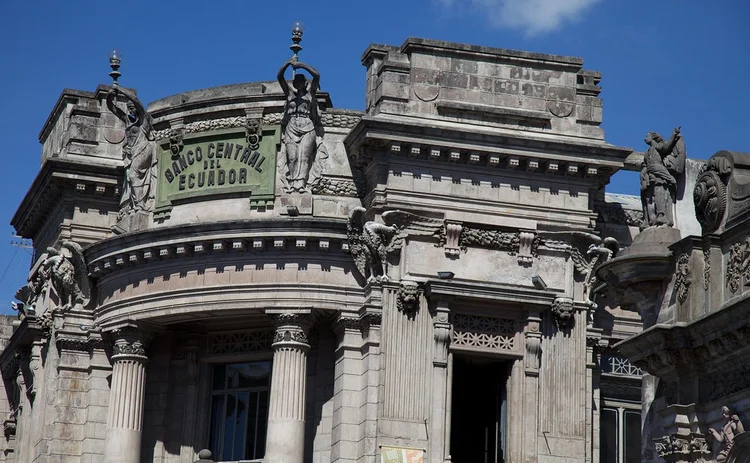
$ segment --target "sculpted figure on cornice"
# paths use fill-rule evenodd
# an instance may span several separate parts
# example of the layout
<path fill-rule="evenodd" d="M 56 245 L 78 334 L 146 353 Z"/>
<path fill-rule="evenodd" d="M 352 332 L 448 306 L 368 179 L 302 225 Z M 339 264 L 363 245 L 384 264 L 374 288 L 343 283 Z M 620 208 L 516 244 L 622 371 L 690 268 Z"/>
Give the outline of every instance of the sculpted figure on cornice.
<path fill-rule="evenodd" d="M 36 305 L 44 289 L 48 284 L 44 271 L 36 271 L 30 278 L 27 285 L 23 286 L 16 291 L 15 297 L 19 302 L 11 302 L 12 308 L 19 312 L 19 318 L 22 319 L 29 315 L 33 316 L 37 314 Z"/>
<path fill-rule="evenodd" d="M 728 407 L 724 406 L 722 409 L 722 415 L 725 421 L 725 423 L 720 430 L 714 429 L 709 429 L 709 431 L 713 436 L 719 445 L 719 450 L 716 460 L 718 463 L 726 461 L 729 453 L 734 445 L 735 437 L 739 434 L 745 432 L 744 427 L 738 415 L 731 414 Z"/>
<path fill-rule="evenodd" d="M 71 241 L 63 241 L 60 250 L 51 247 L 47 249 L 47 255 L 42 264 L 42 272 L 44 272 L 44 278 L 50 282 L 59 299 L 59 307 L 65 310 L 80 305 L 86 305 L 90 297 L 90 288 L 84 256 L 81 246 Z"/>
<path fill-rule="evenodd" d="M 277 78 L 286 99 L 282 121 L 282 145 L 278 163 L 282 183 L 286 192 L 306 192 L 321 179 L 321 161 L 329 156 L 323 142 L 323 127 L 320 119 L 317 98 L 320 76 L 317 70 L 307 64 L 300 62 L 294 57 L 286 62 L 279 70 Z M 295 73 L 290 87 L 284 75 L 290 65 L 294 70 L 303 69 L 310 73 L 312 80 L 307 80 L 303 73 Z"/>
<path fill-rule="evenodd" d="M 584 299 L 594 310 L 596 307 L 591 292 L 596 282 L 596 269 L 605 262 L 615 257 L 619 250 L 619 243 L 615 238 L 609 237 L 602 238 L 596 235 L 585 232 L 571 231 L 573 232 L 540 232 L 539 236 L 543 244 L 548 248 L 564 250 L 569 252 L 573 261 L 575 270 L 583 276 L 583 293 Z M 582 248 L 586 250 L 581 252 Z"/>
<path fill-rule="evenodd" d="M 644 219 L 647 226 L 674 226 L 673 204 L 675 200 L 677 183 L 677 177 L 683 174 L 684 170 L 686 154 L 685 144 L 680 132 L 680 127 L 676 127 L 669 139 L 665 140 L 657 132 L 649 132 L 646 136 L 644 141 L 649 146 L 644 157 L 640 179 L 641 185 L 641 196 L 644 212 Z"/>
<path fill-rule="evenodd" d="M 365 220 L 366 209 L 358 207 L 351 212 L 347 231 L 350 252 L 361 275 L 371 281 L 387 281 L 387 267 L 389 255 L 400 250 L 404 240 L 408 234 L 423 235 L 433 235 L 444 223 L 440 220 L 432 219 L 401 211 L 388 211 L 382 214 L 383 224 Z"/>
<path fill-rule="evenodd" d="M 152 121 L 151 117 L 133 91 L 117 86 L 113 86 L 107 96 L 107 105 L 111 112 L 126 124 L 123 156 L 125 171 L 125 178 L 120 205 L 120 214 L 125 215 L 141 211 L 148 212 L 152 209 L 155 193 L 156 163 Z M 127 101 L 127 113 L 114 104 L 119 95 L 124 96 Z"/>

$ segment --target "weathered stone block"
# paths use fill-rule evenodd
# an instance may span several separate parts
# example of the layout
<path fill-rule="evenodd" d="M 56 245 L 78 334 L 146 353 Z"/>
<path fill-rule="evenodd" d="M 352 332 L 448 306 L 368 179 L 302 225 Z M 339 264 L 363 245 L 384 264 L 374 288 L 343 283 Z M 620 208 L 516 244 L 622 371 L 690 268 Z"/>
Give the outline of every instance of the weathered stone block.
<path fill-rule="evenodd" d="M 497 94 L 510 94 L 515 95 L 519 93 L 520 84 L 516 81 L 509 80 L 503 79 L 496 79 L 494 82 L 493 92 Z"/>
<path fill-rule="evenodd" d="M 469 76 L 465 74 L 461 74 L 453 72 L 444 72 L 441 77 L 441 84 L 446 87 L 461 88 L 465 88 L 468 86 L 468 82 Z"/>
<path fill-rule="evenodd" d="M 488 77 L 476 76 L 469 76 L 469 80 L 468 87 L 471 90 L 478 90 L 484 92 L 493 92 L 493 86 L 494 82 L 492 78 Z"/>
<path fill-rule="evenodd" d="M 451 71 L 453 72 L 467 74 L 476 74 L 478 70 L 478 62 L 459 58 L 451 58 Z"/>
<path fill-rule="evenodd" d="M 546 86 L 542 84 L 538 84 L 524 83 L 521 87 L 521 95 L 530 96 L 536 98 L 546 98 Z"/>
<path fill-rule="evenodd" d="M 441 78 L 442 72 L 432 69 L 413 68 L 411 72 L 411 81 L 416 84 L 419 83 L 434 85 L 441 83 Z"/>

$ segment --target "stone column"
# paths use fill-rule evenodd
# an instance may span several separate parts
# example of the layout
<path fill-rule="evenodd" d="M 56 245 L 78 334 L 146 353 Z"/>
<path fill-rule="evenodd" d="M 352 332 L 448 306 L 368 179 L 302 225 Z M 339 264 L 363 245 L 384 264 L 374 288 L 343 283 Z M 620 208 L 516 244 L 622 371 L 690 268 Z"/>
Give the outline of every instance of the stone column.
<path fill-rule="evenodd" d="M 112 359 L 113 365 L 105 448 L 105 463 L 140 463 L 146 371 L 146 346 L 151 336 L 145 332 L 132 328 L 125 328 L 114 331 L 115 337 Z"/>
<path fill-rule="evenodd" d="M 450 418 L 447 414 L 448 382 L 448 349 L 451 337 L 451 325 L 449 321 L 449 302 L 445 300 L 437 300 L 433 322 L 435 346 L 433 361 L 433 381 L 431 414 L 430 418 L 431 426 L 431 434 L 429 438 L 430 454 L 430 463 L 443 463 L 447 455 L 443 453 L 450 448 L 446 445 L 446 441 L 450 439 L 447 429 Z"/>
<path fill-rule="evenodd" d="M 540 312 L 531 312 L 528 317 L 525 330 L 526 350 L 524 358 L 524 395 L 525 401 L 523 409 L 524 428 L 522 449 L 524 462 L 536 461 L 538 449 L 537 447 L 539 412 L 539 373 L 541 357 L 541 344 L 542 340 L 541 325 L 542 321 Z"/>
<path fill-rule="evenodd" d="M 276 329 L 273 345 L 274 353 L 273 360 L 266 447 L 264 463 L 302 463 L 304 455 L 305 431 L 306 384 L 307 376 L 307 355 L 310 348 L 307 335 L 310 324 L 309 315 L 283 313 L 275 315 Z"/>

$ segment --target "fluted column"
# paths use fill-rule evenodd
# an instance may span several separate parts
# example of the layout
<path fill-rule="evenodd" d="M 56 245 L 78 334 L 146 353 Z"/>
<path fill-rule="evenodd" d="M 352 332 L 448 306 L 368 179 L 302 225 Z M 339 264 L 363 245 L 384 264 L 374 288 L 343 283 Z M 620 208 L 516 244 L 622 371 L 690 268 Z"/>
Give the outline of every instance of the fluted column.
<path fill-rule="evenodd" d="M 307 355 L 310 348 L 307 337 L 309 326 L 309 316 L 302 314 L 275 314 L 276 329 L 273 345 L 274 352 L 269 407 L 265 463 L 303 463 L 304 446 L 306 387 L 306 373 Z"/>
<path fill-rule="evenodd" d="M 127 328 L 116 331 L 112 357 L 113 369 L 110 393 L 105 450 L 105 463 L 140 463 L 140 457 L 146 372 L 146 345 L 151 336 L 136 329 Z"/>

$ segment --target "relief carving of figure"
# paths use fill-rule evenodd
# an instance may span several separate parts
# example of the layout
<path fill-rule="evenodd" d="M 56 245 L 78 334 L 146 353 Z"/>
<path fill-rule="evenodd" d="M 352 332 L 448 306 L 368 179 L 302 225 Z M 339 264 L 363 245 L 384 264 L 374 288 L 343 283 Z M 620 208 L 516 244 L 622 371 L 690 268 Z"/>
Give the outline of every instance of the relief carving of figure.
<path fill-rule="evenodd" d="M 734 445 L 734 440 L 737 435 L 744 432 L 744 427 L 738 416 L 739 415 L 732 415 L 728 407 L 724 406 L 722 409 L 722 415 L 725 420 L 725 423 L 721 429 L 722 430 L 709 429 L 710 432 L 719 444 L 719 452 L 716 459 L 717 462 L 723 462 L 727 460 L 727 456 Z"/>
<path fill-rule="evenodd" d="M 89 302 L 90 294 L 90 288 L 84 256 L 81 246 L 71 241 L 64 241 L 61 245 L 61 251 L 51 247 L 46 249 L 48 255 L 42 264 L 42 271 L 45 279 L 49 281 L 59 297 L 59 304 L 63 310 L 72 308 L 78 305 L 85 305 Z"/>
<path fill-rule="evenodd" d="M 120 205 L 121 215 L 142 211 L 150 212 L 155 194 L 156 163 L 157 159 L 155 154 L 152 119 L 133 91 L 113 85 L 107 96 L 107 107 L 126 124 L 125 143 L 123 149 L 123 155 L 125 171 L 125 178 Z M 127 101 L 127 113 L 114 104 L 118 95 L 123 95 Z"/>
<path fill-rule="evenodd" d="M 321 161 L 329 156 L 323 142 L 323 129 L 318 111 L 317 94 L 319 86 L 320 74 L 312 67 L 293 58 L 281 67 L 277 77 L 286 99 L 282 121 L 282 146 L 278 164 L 284 189 L 288 192 L 306 192 L 321 179 Z M 289 66 L 296 70 L 303 69 L 310 73 L 312 80 L 308 80 L 302 73 L 294 74 L 291 88 L 283 75 Z"/>
<path fill-rule="evenodd" d="M 643 164 L 640 177 L 641 187 L 641 196 L 644 212 L 645 226 L 674 226 L 673 204 L 676 195 L 677 177 L 683 173 L 686 155 L 686 148 L 678 126 L 666 142 L 657 132 L 649 132 L 644 140 L 649 146 L 644 156 Z"/>

